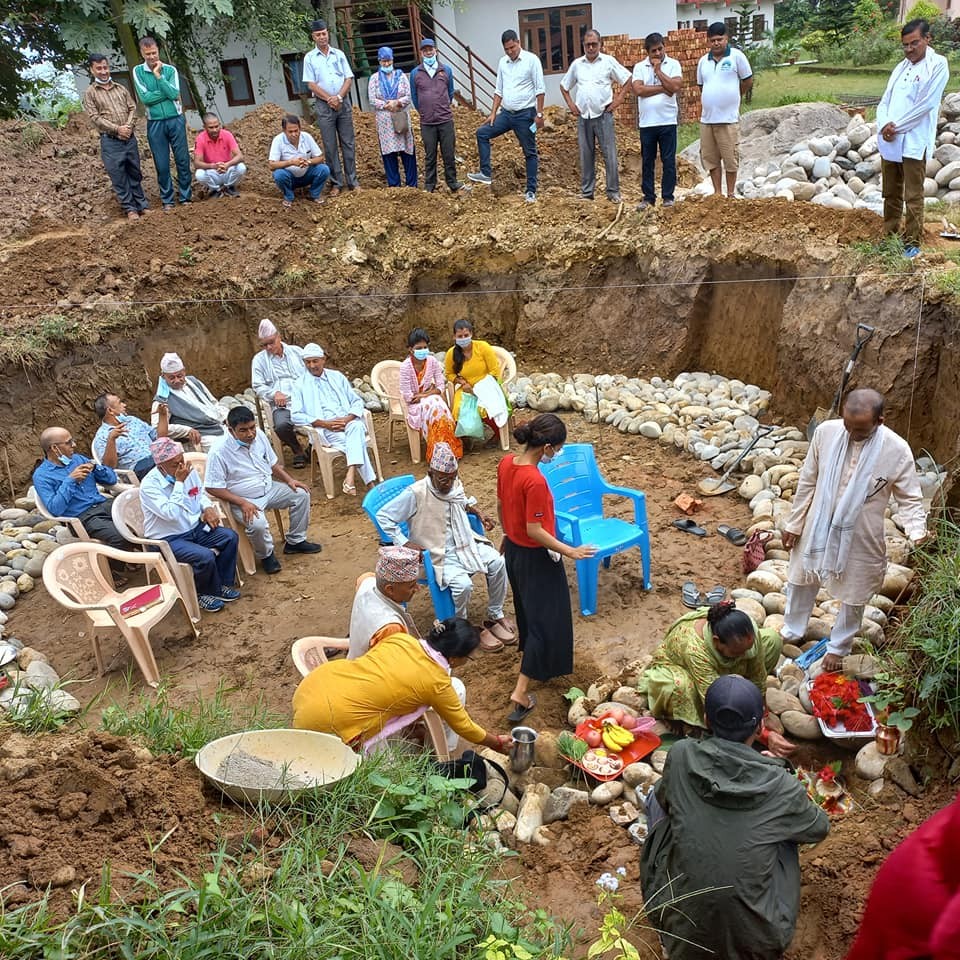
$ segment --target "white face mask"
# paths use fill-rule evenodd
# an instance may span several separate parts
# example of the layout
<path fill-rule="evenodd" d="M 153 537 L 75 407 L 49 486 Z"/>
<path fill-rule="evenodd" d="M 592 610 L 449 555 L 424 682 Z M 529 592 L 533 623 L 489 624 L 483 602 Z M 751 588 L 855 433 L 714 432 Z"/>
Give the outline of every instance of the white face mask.
<path fill-rule="evenodd" d="M 455 338 L 456 345 L 462 348 L 465 348 L 470 346 L 472 342 L 472 336 L 467 336 L 465 337 L 459 337 Z"/>

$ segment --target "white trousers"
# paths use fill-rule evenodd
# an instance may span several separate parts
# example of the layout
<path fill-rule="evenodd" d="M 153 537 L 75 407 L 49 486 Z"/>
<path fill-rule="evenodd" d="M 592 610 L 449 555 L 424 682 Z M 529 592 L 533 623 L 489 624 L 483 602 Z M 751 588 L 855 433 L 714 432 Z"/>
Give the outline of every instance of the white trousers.
<path fill-rule="evenodd" d="M 819 583 L 801 585 L 788 583 L 786 587 L 787 602 L 781 634 L 784 641 L 795 644 L 802 640 L 820 588 Z M 842 602 L 838 615 L 831 632 L 827 648 L 829 653 L 840 656 L 846 656 L 851 652 L 853 641 L 861 626 L 865 605 L 853 605 Z"/>
<path fill-rule="evenodd" d="M 274 553 L 274 543 L 267 515 L 268 510 L 289 508 L 289 525 L 286 535 L 286 541 L 293 544 L 305 541 L 310 517 L 310 494 L 302 489 L 293 490 L 287 484 L 274 481 L 266 497 L 260 498 L 250 498 L 250 502 L 256 505 L 260 512 L 245 527 L 246 532 L 251 541 L 257 559 L 262 560 Z M 230 505 L 234 515 L 242 524 L 242 511 L 238 506 Z"/>
<path fill-rule="evenodd" d="M 503 606 L 507 591 L 508 581 L 504 558 L 492 545 L 477 543 L 477 548 L 485 567 L 488 597 L 488 619 L 499 620 L 504 616 Z M 455 605 L 455 617 L 469 619 L 467 612 L 473 588 L 472 576 L 461 566 L 458 555 L 444 556 L 443 575 L 446 584 L 449 588 Z"/>
<path fill-rule="evenodd" d="M 219 190 L 225 187 L 234 186 L 240 181 L 247 172 L 247 168 L 242 162 L 229 168 L 225 173 L 221 173 L 214 169 L 201 169 L 196 171 L 196 178 L 198 182 L 213 190 Z"/>
<path fill-rule="evenodd" d="M 454 731 L 444 721 L 443 726 L 445 732 L 448 751 L 453 752 L 456 748 L 459 741 L 459 735 Z M 455 677 L 451 677 L 451 684 L 462 705 L 466 706 L 466 690 L 464 682 L 459 678 Z"/>
<path fill-rule="evenodd" d="M 369 453 L 366 441 L 366 430 L 364 420 L 360 419 L 349 422 L 343 432 L 320 430 L 323 445 L 334 447 L 344 452 L 348 466 L 355 466 L 359 468 L 361 478 L 367 485 L 377 477 L 370 460 Z"/>

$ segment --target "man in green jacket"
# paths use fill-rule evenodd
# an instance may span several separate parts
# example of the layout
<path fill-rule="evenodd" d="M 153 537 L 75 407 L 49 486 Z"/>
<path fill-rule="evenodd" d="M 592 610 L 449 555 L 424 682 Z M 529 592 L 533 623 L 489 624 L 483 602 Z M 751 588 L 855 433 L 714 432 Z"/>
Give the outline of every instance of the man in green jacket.
<path fill-rule="evenodd" d="M 166 213 L 173 210 L 175 198 L 170 168 L 170 154 L 172 149 L 177 171 L 179 199 L 182 204 L 191 202 L 192 174 L 185 119 L 181 102 L 179 75 L 176 67 L 161 62 L 157 42 L 151 37 L 144 37 L 139 42 L 139 48 L 145 62 L 133 68 L 133 80 L 137 96 L 147 110 L 147 137 L 155 164 L 163 209 Z"/>
<path fill-rule="evenodd" d="M 700 740 L 681 740 L 670 749 L 661 779 L 648 800 L 649 833 L 641 858 L 641 881 L 647 917 L 659 929 L 668 960 L 778 960 L 791 942 L 799 909 L 801 878 L 797 844 L 820 842 L 829 832 L 828 815 L 808 798 L 805 788 L 784 760 L 756 752 L 752 746 L 763 718 L 763 700 L 757 686 L 739 675 L 722 675 L 709 686 L 705 699 L 706 722 L 713 735 Z"/>

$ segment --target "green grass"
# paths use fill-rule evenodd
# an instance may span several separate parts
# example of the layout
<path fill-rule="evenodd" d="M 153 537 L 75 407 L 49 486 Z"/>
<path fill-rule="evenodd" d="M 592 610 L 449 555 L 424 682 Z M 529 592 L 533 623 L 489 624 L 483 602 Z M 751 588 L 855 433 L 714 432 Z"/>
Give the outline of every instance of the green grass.
<path fill-rule="evenodd" d="M 911 262 L 904 257 L 904 246 L 902 238 L 896 235 L 887 236 L 876 242 L 868 241 L 859 241 L 851 244 L 850 249 L 857 254 L 861 267 L 871 267 L 890 273 L 909 273 L 912 268 Z"/>

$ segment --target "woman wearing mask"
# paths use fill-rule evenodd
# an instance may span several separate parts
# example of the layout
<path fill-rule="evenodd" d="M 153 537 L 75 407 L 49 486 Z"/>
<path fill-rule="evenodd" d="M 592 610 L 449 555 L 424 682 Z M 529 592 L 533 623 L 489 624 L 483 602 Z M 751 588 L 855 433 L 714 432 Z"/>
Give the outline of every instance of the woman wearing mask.
<path fill-rule="evenodd" d="M 467 319 L 458 319 L 453 326 L 455 345 L 448 350 L 445 356 L 445 377 L 454 387 L 454 396 L 452 409 L 454 421 L 458 419 L 463 393 L 474 393 L 473 388 L 480 380 L 489 375 L 499 382 L 501 373 L 498 359 L 493 349 L 487 341 L 473 339 L 473 325 Z M 487 411 L 481 406 L 479 412 L 480 417 L 493 432 L 496 437 L 499 433 L 499 428 L 493 420 L 487 416 Z"/>
<path fill-rule="evenodd" d="M 505 536 L 501 546 L 513 595 L 522 657 L 519 677 L 510 698 L 513 709 L 507 720 L 512 723 L 520 723 L 534 707 L 537 699 L 527 692 L 530 680 L 546 681 L 573 671 L 573 627 L 568 584 L 561 556 L 574 560 L 586 559 L 597 551 L 590 544 L 572 548 L 556 538 L 553 498 L 546 481 L 537 467 L 541 461 L 549 462 L 561 449 L 566 439 L 566 426 L 554 413 L 544 413 L 516 428 L 514 438 L 525 447 L 521 455 L 506 455 L 498 466 L 497 492 L 499 517 Z"/>
<path fill-rule="evenodd" d="M 430 338 L 425 330 L 416 327 L 408 336 L 408 356 L 401 364 L 399 375 L 399 388 L 405 407 L 407 425 L 412 429 L 421 431 L 426 443 L 426 462 L 430 461 L 435 443 L 442 441 L 449 445 L 458 459 L 462 456 L 462 441 L 455 436 L 455 422 L 445 399 L 445 379 L 443 370 L 429 348 Z"/>
<path fill-rule="evenodd" d="M 409 110 L 411 101 L 409 80 L 402 72 L 394 68 L 392 48 L 384 46 L 377 51 L 380 68 L 369 80 L 368 97 L 374 108 L 376 125 L 388 188 L 401 186 L 398 159 L 403 161 L 405 186 L 416 188 L 418 184 L 414 142 Z"/>

